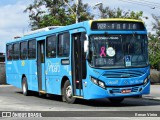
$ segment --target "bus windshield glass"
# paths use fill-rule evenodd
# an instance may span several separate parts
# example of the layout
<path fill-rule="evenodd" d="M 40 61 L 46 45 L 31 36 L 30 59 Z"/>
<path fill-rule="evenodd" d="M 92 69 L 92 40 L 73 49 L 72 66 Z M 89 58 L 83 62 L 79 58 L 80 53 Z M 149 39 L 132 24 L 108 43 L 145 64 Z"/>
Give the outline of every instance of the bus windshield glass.
<path fill-rule="evenodd" d="M 146 66 L 149 64 L 148 61 L 148 51 L 147 46 L 148 44 L 147 35 L 135 34 L 127 34 L 125 35 L 91 35 L 89 38 L 89 51 L 88 60 L 91 66 L 93 67 L 112 68 L 116 68 L 135 67 L 139 67 Z"/>

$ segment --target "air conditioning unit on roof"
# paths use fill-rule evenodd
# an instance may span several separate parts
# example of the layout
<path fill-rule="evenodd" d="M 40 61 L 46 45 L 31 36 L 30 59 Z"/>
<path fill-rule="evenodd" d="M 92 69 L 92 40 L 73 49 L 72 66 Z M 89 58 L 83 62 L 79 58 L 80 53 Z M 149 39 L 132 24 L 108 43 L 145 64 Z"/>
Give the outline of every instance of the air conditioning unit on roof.
<path fill-rule="evenodd" d="M 47 27 L 39 29 L 32 31 L 29 32 L 24 35 L 25 36 L 26 36 L 38 33 L 51 30 L 54 29 L 61 27 L 64 27 L 62 26 L 51 26 Z"/>

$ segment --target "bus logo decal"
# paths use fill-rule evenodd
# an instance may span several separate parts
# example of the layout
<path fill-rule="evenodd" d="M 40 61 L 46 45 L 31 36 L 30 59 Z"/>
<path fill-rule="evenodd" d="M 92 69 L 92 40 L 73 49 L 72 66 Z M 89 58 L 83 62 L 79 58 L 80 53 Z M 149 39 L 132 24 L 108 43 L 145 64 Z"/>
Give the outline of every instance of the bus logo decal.
<path fill-rule="evenodd" d="M 21 62 L 22 66 L 25 66 L 25 61 L 23 61 Z"/>
<path fill-rule="evenodd" d="M 125 85 L 128 85 L 129 83 L 126 79 L 124 82 Z"/>
<path fill-rule="evenodd" d="M 47 63 L 48 67 L 47 65 L 47 73 L 50 72 L 60 72 L 60 65 L 57 63 L 52 63 L 52 62 L 48 60 Z"/>

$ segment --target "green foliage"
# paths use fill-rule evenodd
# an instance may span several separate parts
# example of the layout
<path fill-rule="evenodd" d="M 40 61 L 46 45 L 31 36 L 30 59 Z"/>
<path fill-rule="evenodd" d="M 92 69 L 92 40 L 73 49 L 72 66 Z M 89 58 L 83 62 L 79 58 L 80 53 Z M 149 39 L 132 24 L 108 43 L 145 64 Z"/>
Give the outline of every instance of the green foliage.
<path fill-rule="evenodd" d="M 117 8 L 112 9 L 108 7 L 104 7 L 103 4 L 98 7 L 98 8 L 100 12 L 100 13 L 99 17 L 102 18 L 121 18 L 136 19 L 140 19 L 141 20 L 143 16 L 143 12 L 142 11 L 138 12 L 130 11 L 131 10 L 125 11 L 121 10 L 123 9 Z"/>
<path fill-rule="evenodd" d="M 34 29 L 40 28 L 40 24 L 39 23 L 41 22 L 43 14 L 46 12 L 42 10 L 41 5 L 42 7 L 44 3 L 42 2 L 44 1 L 34 0 L 33 4 L 31 4 L 23 11 L 25 12 L 29 11 L 30 24 L 33 30 Z"/>
<path fill-rule="evenodd" d="M 152 17 L 154 18 L 155 22 L 153 24 L 153 30 L 155 30 L 156 34 L 155 35 L 156 37 L 160 37 L 160 15 L 159 17 L 154 15 L 153 13 Z"/>
<path fill-rule="evenodd" d="M 76 17 L 75 13 L 72 12 L 74 11 L 76 11 L 76 6 L 73 1 L 74 0 L 65 0 L 71 7 L 74 10 L 72 11 L 71 11 L 69 7 L 65 4 L 63 0 L 34 0 L 33 4 L 29 5 L 25 10 L 24 12 L 29 12 L 30 23 L 32 30 L 33 30 L 49 26 L 63 26 L 75 23 L 75 19 Z M 82 0 L 79 0 L 78 13 L 80 13 L 79 16 L 79 21 L 85 21 L 83 20 L 93 19 L 94 16 L 90 13 L 88 12 L 89 8 L 88 4 L 84 4 L 83 5 Z"/>
<path fill-rule="evenodd" d="M 157 37 L 151 34 L 148 35 L 149 39 L 149 55 L 150 63 L 152 68 L 157 69 L 159 70 L 160 68 L 159 69 L 160 65 L 160 45 L 159 41 Z"/>
<path fill-rule="evenodd" d="M 34 0 L 33 4 L 31 4 L 26 8 L 24 12 L 29 12 L 30 24 L 30 25 L 32 29 L 33 30 L 49 26 L 63 26 L 75 23 L 76 15 L 75 16 L 76 9 L 76 5 L 74 0 L 64 0 L 66 1 L 62 0 Z M 141 19 L 143 15 L 143 13 L 142 11 L 138 12 L 130 11 L 123 11 L 122 9 L 118 8 L 112 9 L 108 7 L 103 7 L 103 5 L 100 5 L 98 8 L 100 12 L 99 18 L 124 18 Z M 82 21 L 89 20 L 94 18 L 94 15 L 89 12 L 90 10 L 90 8 L 88 4 L 83 4 L 82 0 L 79 0 L 78 12 L 77 13 L 79 17 L 79 22 Z M 68 3 L 70 7 L 71 5 L 72 10 L 64 3 Z M 74 13 L 72 12 L 75 11 Z"/>
<path fill-rule="evenodd" d="M 151 34 L 151 33 L 148 34 L 149 40 L 149 56 L 151 67 L 155 69 L 160 70 L 160 21 L 159 17 L 158 17 L 154 15 L 153 16 L 153 17 L 155 21 L 153 24 L 153 29 L 155 32 L 155 34 Z"/>

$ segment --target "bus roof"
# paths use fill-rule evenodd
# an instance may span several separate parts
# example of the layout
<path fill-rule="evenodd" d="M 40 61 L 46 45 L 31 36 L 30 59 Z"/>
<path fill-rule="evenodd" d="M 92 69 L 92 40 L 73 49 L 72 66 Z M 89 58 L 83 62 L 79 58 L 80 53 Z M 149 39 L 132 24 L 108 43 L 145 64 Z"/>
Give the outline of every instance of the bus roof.
<path fill-rule="evenodd" d="M 29 32 L 24 35 L 25 36 L 35 34 L 41 32 L 47 31 L 61 27 L 64 27 L 62 26 L 51 26 L 47 27 L 35 30 Z"/>
<path fill-rule="evenodd" d="M 46 35 L 50 35 L 56 33 L 60 33 L 60 32 L 74 29 L 82 27 L 86 29 L 88 28 L 85 26 L 91 26 L 92 22 L 99 21 L 114 21 L 112 22 L 117 21 L 122 21 L 135 22 L 139 22 L 143 23 L 143 21 L 139 20 L 132 19 L 118 18 L 109 18 L 105 19 L 91 20 L 86 21 L 73 24 L 65 26 L 57 27 L 54 28 L 56 29 L 48 29 L 45 31 L 46 28 L 42 28 L 42 31 L 38 30 L 40 29 L 34 31 L 39 31 L 37 32 L 32 31 L 30 32 L 31 34 L 24 35 L 23 37 L 15 39 L 13 42 L 13 40 L 9 42 L 7 42 L 7 44 L 9 43 L 13 43 L 18 41 L 27 40 L 36 39 L 34 38 L 41 37 Z"/>
<path fill-rule="evenodd" d="M 90 20 L 91 22 L 94 21 L 122 21 L 135 22 L 144 22 L 141 20 L 132 19 L 122 18 L 109 18 L 105 19 L 101 19 L 95 20 Z"/>

